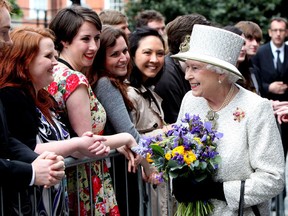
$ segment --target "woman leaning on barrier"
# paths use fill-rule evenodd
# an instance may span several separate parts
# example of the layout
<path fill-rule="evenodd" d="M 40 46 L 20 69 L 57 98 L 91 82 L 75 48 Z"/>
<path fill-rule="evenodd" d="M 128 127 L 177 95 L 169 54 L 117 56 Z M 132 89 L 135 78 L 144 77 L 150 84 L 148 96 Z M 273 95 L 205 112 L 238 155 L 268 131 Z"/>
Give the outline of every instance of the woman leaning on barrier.
<path fill-rule="evenodd" d="M 108 148 L 101 142 L 105 139 L 99 136 L 93 136 L 91 132 L 87 132 L 80 137 L 70 139 L 70 135 L 65 126 L 61 121 L 60 114 L 57 104 L 44 88 L 53 80 L 52 71 L 53 67 L 57 64 L 56 58 L 57 54 L 54 48 L 54 37 L 52 32 L 46 29 L 26 27 L 15 28 L 10 34 L 14 44 L 4 50 L 5 56 L 1 58 L 0 69 L 1 73 L 0 84 L 1 82 L 0 95 L 1 99 L 5 108 L 9 131 L 13 137 L 18 139 L 39 154 L 45 151 L 50 151 L 55 153 L 64 157 L 71 155 L 76 156 L 80 154 L 91 157 L 108 153 Z M 26 192 L 21 193 L 21 210 L 24 215 L 30 215 L 34 212 L 43 213 L 53 212 L 56 215 L 67 215 L 68 211 L 64 185 L 59 184 L 51 188 L 51 196 L 54 204 L 51 210 L 47 204 L 50 199 L 47 189 L 40 187 L 32 187 Z M 34 190 L 36 190 L 37 201 L 38 205 L 33 204 L 30 200 L 29 196 L 34 194 Z M 16 194 L 11 201 L 15 204 L 14 213 L 18 211 L 18 198 Z"/>
<path fill-rule="evenodd" d="M 56 35 L 55 45 L 59 55 L 58 64 L 53 70 L 54 81 L 47 88 L 56 100 L 70 123 L 72 131 L 79 136 L 87 130 L 99 135 L 103 134 L 107 118 L 106 111 L 93 92 L 84 73 L 92 64 L 95 56 L 99 48 L 102 25 L 100 20 L 96 12 L 88 8 L 77 6 L 71 6 L 60 10 L 50 22 L 49 27 Z M 90 168 L 87 164 L 79 166 L 79 173 L 75 170 L 68 173 L 68 189 L 71 210 L 75 215 L 79 211 L 89 215 L 91 211 L 102 215 L 108 214 L 113 215 L 118 215 L 119 211 L 113 187 L 112 179 L 109 172 L 106 161 L 96 161 L 92 164 L 91 173 L 91 182 L 89 172 Z M 128 165 L 128 171 L 136 171 L 136 165 L 134 161 L 135 156 L 130 149 L 137 144 L 133 136 L 128 133 L 122 131 L 117 134 L 109 136 L 105 136 L 104 144 L 112 149 L 116 149 L 124 155 L 129 160 Z M 80 198 L 80 211 L 75 204 L 77 201 L 78 193 Z M 77 190 L 76 183 L 77 178 L 80 184 L 80 191 Z M 92 197 L 90 196 L 89 189 L 92 184 Z M 93 200 L 92 204 L 89 200 Z"/>

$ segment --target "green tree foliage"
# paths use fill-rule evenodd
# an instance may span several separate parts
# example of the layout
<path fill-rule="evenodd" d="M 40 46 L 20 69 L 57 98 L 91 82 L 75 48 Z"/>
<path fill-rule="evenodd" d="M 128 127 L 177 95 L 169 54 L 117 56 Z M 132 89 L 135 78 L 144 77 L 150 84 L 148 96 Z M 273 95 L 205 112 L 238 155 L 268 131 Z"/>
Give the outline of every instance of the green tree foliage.
<path fill-rule="evenodd" d="M 16 0 L 8 0 L 10 3 L 12 7 L 12 9 L 11 13 L 13 17 L 19 17 L 23 16 L 23 12 L 22 11 L 16 2 Z"/>
<path fill-rule="evenodd" d="M 249 20 L 257 23 L 263 29 L 263 33 L 266 33 L 269 21 L 270 18 L 274 16 L 280 16 L 280 8 L 283 1 L 283 3 L 288 0 L 255 0 L 251 1 L 245 0 L 135 0 L 131 0 L 127 5 L 126 9 L 126 13 L 129 18 L 132 28 L 134 22 L 134 18 L 140 10 L 153 9 L 157 10 L 163 14 L 166 18 L 166 23 L 167 23 L 175 18 L 179 15 L 194 13 L 198 13 L 203 15 L 209 20 L 216 24 L 223 26 L 228 25 L 233 25 L 239 21 L 244 20 Z"/>

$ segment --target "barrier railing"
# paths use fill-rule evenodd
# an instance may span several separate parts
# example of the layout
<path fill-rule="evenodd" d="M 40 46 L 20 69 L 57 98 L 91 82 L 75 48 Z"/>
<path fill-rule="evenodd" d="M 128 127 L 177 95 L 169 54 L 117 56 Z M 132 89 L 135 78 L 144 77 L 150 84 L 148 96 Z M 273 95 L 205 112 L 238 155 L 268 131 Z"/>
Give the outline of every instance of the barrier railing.
<path fill-rule="evenodd" d="M 165 215 L 166 216 L 173 216 L 176 208 L 175 201 L 172 197 L 171 194 L 170 184 L 167 184 L 167 195 L 168 193 L 167 206 L 168 206 L 167 211 L 163 213 L 163 209 L 158 208 L 160 202 L 158 194 L 156 197 L 156 202 L 155 199 L 153 204 L 151 201 L 151 192 L 150 187 L 147 183 L 145 188 L 143 186 L 143 182 L 141 176 L 141 169 L 138 169 L 138 173 L 139 203 L 139 216 L 155 216 L 155 206 L 156 208 L 156 215 L 159 216 Z M 91 167 L 91 163 L 97 160 L 103 161 L 109 159 L 113 167 L 115 157 L 117 157 L 120 155 L 116 151 L 112 150 L 108 157 L 101 157 L 80 159 L 66 158 L 65 163 L 66 167 L 77 167 L 85 163 L 90 163 L 90 169 Z M 276 205 L 276 211 L 270 215 L 285 216 L 285 211 L 283 199 L 283 194 L 279 194 L 275 199 Z M 4 195 L 2 186 L 0 188 L 0 215 L 5 216 L 5 212 L 6 202 L 9 198 Z M 23 215 L 21 205 L 21 198 L 19 193 L 17 199 L 18 201 L 17 208 L 18 214 L 16 215 Z M 89 184 L 90 192 L 90 206 L 93 206 L 93 200 L 92 187 L 91 183 Z M 34 196 L 30 199 L 33 204 L 37 206 L 36 189 L 34 189 Z M 77 198 L 77 203 L 73 203 L 78 206 L 78 215 L 80 215 L 80 211 L 79 192 Z M 51 210 L 53 204 L 51 196 L 47 203 Z M 127 170 L 125 171 L 126 181 L 126 189 L 127 187 Z M 126 196 L 125 198 L 127 203 L 126 207 L 128 210 L 129 204 Z M 61 184 L 66 184 L 66 179 L 62 180 Z M 116 186 L 115 183 L 115 179 L 113 176 L 114 190 Z M 46 189 L 49 195 L 51 193 L 51 189 Z M 91 215 L 95 215 L 93 211 L 91 211 Z M 144 190 L 146 190 L 146 195 L 144 195 Z M 37 211 L 33 215 L 37 216 Z M 52 216 L 52 210 L 49 214 Z M 154 211 L 151 210 L 153 205 Z M 90 178 L 89 182 L 92 182 Z M 79 186 L 77 190 L 79 191 Z M 79 185 L 79 182 L 76 184 Z M 65 191 L 62 192 L 65 193 Z"/>

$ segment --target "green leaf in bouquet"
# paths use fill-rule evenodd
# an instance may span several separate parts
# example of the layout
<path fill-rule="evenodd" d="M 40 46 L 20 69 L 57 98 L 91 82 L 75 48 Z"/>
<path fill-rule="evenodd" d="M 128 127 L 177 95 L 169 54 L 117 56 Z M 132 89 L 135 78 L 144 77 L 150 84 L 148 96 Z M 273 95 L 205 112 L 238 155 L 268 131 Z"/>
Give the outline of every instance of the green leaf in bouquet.
<path fill-rule="evenodd" d="M 165 182 L 169 182 L 169 176 L 167 172 L 163 172 L 163 176 L 162 176 L 165 181 Z"/>
<path fill-rule="evenodd" d="M 207 168 L 207 164 L 204 160 L 203 162 L 200 162 L 199 165 L 200 169 L 205 170 Z"/>
<path fill-rule="evenodd" d="M 222 156 L 218 155 L 214 158 L 214 163 L 219 164 L 221 163 L 221 157 Z"/>
<path fill-rule="evenodd" d="M 170 170 L 169 174 L 170 178 L 173 178 L 171 179 L 176 178 L 177 178 L 179 174 L 178 172 L 172 172 L 174 171 L 171 172 Z"/>
<path fill-rule="evenodd" d="M 216 145 L 215 147 L 212 143 L 210 146 L 210 149 L 215 150 L 216 150 Z"/>
<path fill-rule="evenodd" d="M 200 182 L 207 178 L 207 174 L 205 173 L 200 174 L 200 173 L 194 177 L 195 179 L 195 181 Z"/>
<path fill-rule="evenodd" d="M 167 166 L 171 172 L 172 171 L 176 170 L 180 170 L 184 167 L 188 165 L 184 164 L 179 164 L 177 161 L 173 160 L 169 160 L 167 164 Z"/>
<path fill-rule="evenodd" d="M 152 157 L 153 161 L 153 165 L 161 172 L 164 168 L 165 170 L 165 159 L 161 157 L 156 158 Z"/>
<path fill-rule="evenodd" d="M 150 146 L 155 156 L 158 156 L 156 155 L 163 157 L 164 157 L 164 151 L 162 147 L 158 145 L 154 144 L 150 145 Z"/>
<path fill-rule="evenodd" d="M 208 169 L 216 170 L 214 169 L 216 169 L 216 165 L 217 167 L 219 163 L 220 165 L 221 159 L 221 158 L 218 154 L 216 157 L 209 161 L 210 168 L 209 166 Z"/>
<path fill-rule="evenodd" d="M 169 137 L 164 137 L 166 138 L 162 140 L 159 145 L 163 147 L 166 146 L 170 149 L 172 149 L 172 145 L 174 145 L 174 142 L 175 136 L 171 136 Z"/>
<path fill-rule="evenodd" d="M 193 171 L 198 168 L 199 164 L 199 160 L 198 160 L 194 161 L 194 162 L 190 164 L 190 169 Z"/>
<path fill-rule="evenodd" d="M 178 166 L 180 165 L 176 162 L 178 161 L 173 160 L 169 160 L 167 164 L 168 167 L 173 168 Z"/>
<path fill-rule="evenodd" d="M 184 173 L 185 175 L 186 171 L 185 168 L 187 168 L 187 165 L 185 164 L 179 164 L 175 161 L 174 160 L 170 160 L 167 164 L 167 168 L 170 176 L 171 178 L 175 178 L 179 175 Z"/>
<path fill-rule="evenodd" d="M 174 138 L 174 136 L 172 137 L 171 138 L 167 144 L 167 146 L 169 149 L 173 149 L 174 143 L 175 136 Z"/>

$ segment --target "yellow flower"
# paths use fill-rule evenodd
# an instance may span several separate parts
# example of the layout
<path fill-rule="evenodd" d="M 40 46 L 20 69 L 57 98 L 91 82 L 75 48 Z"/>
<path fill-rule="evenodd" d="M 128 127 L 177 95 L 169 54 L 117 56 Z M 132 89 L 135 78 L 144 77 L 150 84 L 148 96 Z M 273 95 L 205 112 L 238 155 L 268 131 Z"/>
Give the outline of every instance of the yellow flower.
<path fill-rule="evenodd" d="M 193 138 L 198 144 L 202 144 L 201 139 L 199 137 L 195 137 Z"/>
<path fill-rule="evenodd" d="M 184 146 L 179 146 L 175 148 L 172 150 L 172 156 L 175 156 L 176 154 L 177 153 L 181 155 L 185 154 L 184 153 Z"/>
<path fill-rule="evenodd" d="M 149 153 L 147 153 L 146 160 L 150 163 L 154 162 L 153 161 L 151 158 L 151 154 Z"/>
<path fill-rule="evenodd" d="M 170 161 L 168 160 L 170 160 L 172 156 L 170 152 L 166 153 L 165 156 L 166 160 Z"/>
<path fill-rule="evenodd" d="M 195 161 L 196 160 L 196 156 L 191 150 L 189 151 L 185 151 L 184 158 L 185 163 L 188 165 L 189 165 Z"/>

